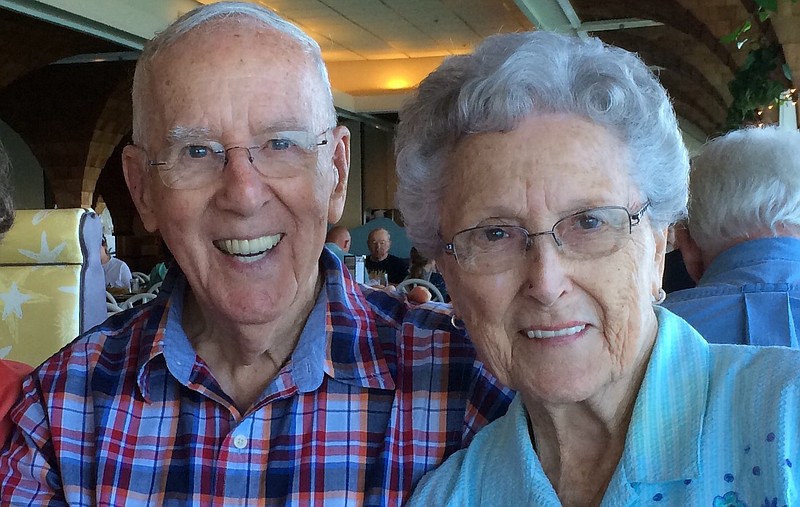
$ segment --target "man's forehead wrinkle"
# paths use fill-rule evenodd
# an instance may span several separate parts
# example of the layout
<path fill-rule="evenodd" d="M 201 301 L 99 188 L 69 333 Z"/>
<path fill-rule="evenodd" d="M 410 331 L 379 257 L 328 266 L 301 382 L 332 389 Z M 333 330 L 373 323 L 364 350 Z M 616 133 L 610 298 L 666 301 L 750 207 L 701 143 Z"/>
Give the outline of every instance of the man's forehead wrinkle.
<path fill-rule="evenodd" d="M 324 118 L 324 104 L 320 104 L 319 96 L 324 97 L 325 93 L 311 55 L 297 42 L 276 31 L 260 31 L 247 47 L 242 47 L 242 40 L 247 34 L 237 34 L 238 40 L 228 36 L 227 41 L 212 41 L 213 31 L 205 30 L 201 32 L 191 33 L 162 52 L 155 61 L 153 76 L 160 76 L 155 92 L 159 95 L 181 93 L 178 87 L 193 86 L 175 75 L 176 67 L 193 69 L 200 72 L 214 62 L 228 62 L 226 77 L 230 82 L 247 82 L 269 77 L 287 79 L 297 82 L 298 89 L 292 86 L 274 88 L 270 98 L 277 103 L 296 100 L 305 110 L 288 118 L 252 118 L 249 122 L 253 135 L 272 130 L 287 130 L 320 131 L 331 126 Z M 175 126 L 171 127 L 170 138 L 180 139 L 183 134 L 221 137 L 225 132 L 212 132 L 214 125 L 206 132 L 192 131 L 193 126 L 185 124 L 185 131 Z M 250 101 L 251 113 L 265 116 L 256 111 L 265 97 L 253 96 Z M 229 45 L 235 50 L 229 59 L 221 49 Z M 264 52 L 271 53 L 272 64 L 266 68 Z M 169 102 L 182 101 L 181 97 L 173 97 Z M 273 105 L 261 104 L 268 109 L 274 109 Z M 196 79 L 193 88 L 201 84 Z M 203 49 L 208 48 L 212 53 Z"/>

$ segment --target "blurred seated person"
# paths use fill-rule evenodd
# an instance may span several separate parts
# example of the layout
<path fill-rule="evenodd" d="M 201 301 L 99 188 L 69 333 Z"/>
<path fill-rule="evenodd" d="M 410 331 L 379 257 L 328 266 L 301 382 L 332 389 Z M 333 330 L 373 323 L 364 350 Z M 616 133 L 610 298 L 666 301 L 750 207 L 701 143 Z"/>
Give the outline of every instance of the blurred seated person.
<path fill-rule="evenodd" d="M 368 236 L 368 247 L 370 254 L 366 259 L 365 265 L 367 270 L 370 274 L 370 278 L 374 278 L 373 274 L 378 273 L 385 273 L 389 284 L 398 284 L 404 280 L 408 274 L 408 265 L 406 261 L 389 253 L 391 245 L 391 238 L 389 233 L 386 229 L 378 228 L 371 231 Z"/>
<path fill-rule="evenodd" d="M 100 257 L 105 276 L 106 287 L 114 289 L 123 289 L 130 290 L 132 277 L 131 270 L 125 262 L 112 256 L 108 250 L 107 241 L 104 235 L 102 239 Z"/>
<path fill-rule="evenodd" d="M 342 226 L 333 226 L 328 232 L 326 236 L 325 245 L 331 251 L 342 261 L 344 257 L 349 251 L 351 242 L 351 237 L 348 229 Z"/>
<path fill-rule="evenodd" d="M 157 263 L 152 269 L 149 275 L 149 278 L 146 290 L 150 290 L 155 284 L 161 282 L 165 279 L 168 268 L 173 260 L 172 254 L 165 242 L 161 238 L 160 247 L 162 257 L 164 261 Z"/>
<path fill-rule="evenodd" d="M 742 129 L 710 141 L 701 154 L 694 159 L 690 179 L 690 194 L 687 226 L 676 230 L 679 248 L 689 273 L 698 284 L 695 288 L 675 292 L 669 295 L 664 306 L 685 319 L 710 342 L 798 347 L 797 333 L 800 328 L 800 132 L 776 127 Z"/>
<path fill-rule="evenodd" d="M 12 424 L 8 417 L 8 412 L 15 401 L 19 398 L 22 379 L 33 369 L 29 366 L 15 361 L 5 360 L 0 360 L 0 447 L 1 449 L 12 428 Z M 0 147 L 0 239 L 11 228 L 14 218 L 14 209 L 9 178 L 9 166 L 8 159 L 1 144 Z"/>
<path fill-rule="evenodd" d="M 410 258 L 409 279 L 421 279 L 429 282 L 439 290 L 443 298 L 444 302 L 448 302 L 450 299 L 447 293 L 446 286 L 443 276 L 436 270 L 436 260 L 422 256 L 416 248 L 412 247 L 410 251 Z"/>

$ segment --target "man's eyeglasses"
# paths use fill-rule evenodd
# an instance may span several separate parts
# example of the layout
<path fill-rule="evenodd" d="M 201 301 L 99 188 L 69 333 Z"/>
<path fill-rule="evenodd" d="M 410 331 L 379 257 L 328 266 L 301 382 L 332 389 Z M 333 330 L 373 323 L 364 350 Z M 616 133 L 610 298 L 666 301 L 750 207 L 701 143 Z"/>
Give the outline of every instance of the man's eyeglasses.
<path fill-rule="evenodd" d="M 606 206 L 589 209 L 565 217 L 556 222 L 550 231 L 531 233 L 523 227 L 507 225 L 484 225 L 463 230 L 455 234 L 450 243 L 445 244 L 445 251 L 449 254 L 454 255 L 460 267 L 465 271 L 478 274 L 496 274 L 512 268 L 520 262 L 530 248 L 535 237 L 551 235 L 562 255 L 570 259 L 585 260 L 612 254 L 622 248 L 632 232 L 633 226 L 638 225 L 642 216 L 651 203 L 647 202 L 637 212 L 631 213 L 627 208 L 619 206 Z"/>
<path fill-rule="evenodd" d="M 172 189 L 196 189 L 209 184 L 219 177 L 229 160 L 229 151 L 239 149 L 246 150 L 249 160 L 260 174 L 271 177 L 290 177 L 307 170 L 316 163 L 316 157 L 319 146 L 328 144 L 328 133 L 333 129 L 329 128 L 318 135 L 303 131 L 282 131 L 268 132 L 262 135 L 250 146 L 234 146 L 226 148 L 219 142 L 206 140 L 170 146 L 161 151 L 154 160 L 148 160 L 148 165 L 156 167 L 164 184 Z"/>

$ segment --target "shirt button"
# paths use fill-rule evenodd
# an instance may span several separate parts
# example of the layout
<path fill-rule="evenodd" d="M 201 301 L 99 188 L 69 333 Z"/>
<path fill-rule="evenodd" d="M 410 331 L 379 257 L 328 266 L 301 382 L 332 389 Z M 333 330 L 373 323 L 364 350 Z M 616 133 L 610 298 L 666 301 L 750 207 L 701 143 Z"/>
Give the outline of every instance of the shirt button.
<path fill-rule="evenodd" d="M 237 435 L 234 439 L 233 444 L 234 442 L 234 446 L 238 449 L 243 449 L 247 446 L 248 442 L 248 439 L 243 435 Z"/>

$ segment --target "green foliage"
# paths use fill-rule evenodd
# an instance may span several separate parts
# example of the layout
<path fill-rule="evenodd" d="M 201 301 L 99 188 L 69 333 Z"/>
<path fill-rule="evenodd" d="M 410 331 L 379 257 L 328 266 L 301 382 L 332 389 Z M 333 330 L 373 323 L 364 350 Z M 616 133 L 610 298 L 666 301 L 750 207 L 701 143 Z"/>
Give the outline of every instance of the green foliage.
<path fill-rule="evenodd" d="M 728 110 L 727 124 L 728 128 L 736 128 L 747 122 L 755 121 L 758 109 L 780 104 L 780 94 L 785 90 L 784 84 L 773 77 L 779 69 L 779 49 L 775 46 L 766 46 L 751 50 L 746 59 L 745 63 L 741 66 L 728 86 L 732 96 L 733 100 Z"/>
<path fill-rule="evenodd" d="M 743 36 L 753 27 L 752 20 L 756 17 L 762 22 L 766 21 L 772 14 L 777 12 L 778 8 L 778 0 L 754 0 L 756 7 L 756 11 L 737 28 L 732 32 L 720 38 L 721 42 L 725 44 L 736 42 L 739 49 L 745 45 L 749 40 Z M 798 0 L 786 0 L 796 4 Z"/>
<path fill-rule="evenodd" d="M 772 12 L 777 12 L 777 0 L 753 0 L 760 10 Z"/>
<path fill-rule="evenodd" d="M 777 106 L 782 102 L 781 95 L 785 88 L 784 84 L 779 80 L 781 75 L 791 82 L 791 71 L 787 64 L 779 66 L 780 49 L 776 46 L 768 46 L 761 41 L 758 47 L 750 50 L 744 63 L 735 74 L 728 86 L 734 100 L 729 107 L 726 123 L 728 128 L 739 128 L 742 124 L 757 121 L 757 111 L 770 105 Z M 757 10 L 735 30 L 719 39 L 725 44 L 735 43 L 739 50 L 751 41 L 745 36 L 752 28 L 755 17 L 764 23 L 778 8 L 778 0 L 754 0 Z M 795 4 L 799 0 L 788 0 Z"/>

